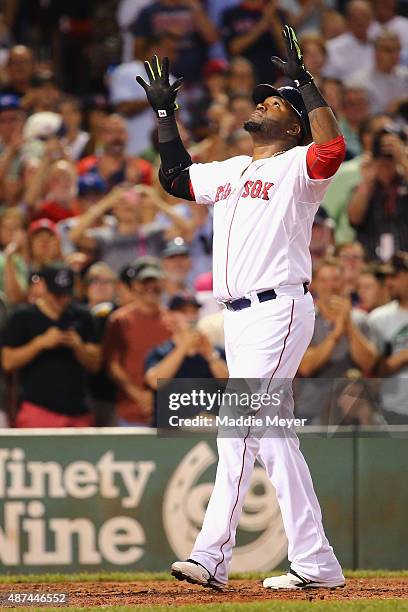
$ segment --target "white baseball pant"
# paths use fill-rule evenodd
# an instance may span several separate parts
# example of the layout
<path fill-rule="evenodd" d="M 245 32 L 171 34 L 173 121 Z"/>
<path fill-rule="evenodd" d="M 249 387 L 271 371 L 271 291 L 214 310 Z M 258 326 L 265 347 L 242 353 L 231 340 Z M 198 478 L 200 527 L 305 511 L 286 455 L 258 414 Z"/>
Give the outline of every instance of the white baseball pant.
<path fill-rule="evenodd" d="M 256 458 L 265 468 L 269 478 L 275 488 L 288 541 L 288 558 L 293 569 L 307 579 L 334 580 L 342 577 L 341 568 L 324 533 L 321 512 L 307 465 L 299 447 L 299 441 L 293 430 L 286 436 L 253 437 L 248 429 L 248 435 L 234 438 L 219 436 L 217 442 L 219 458 L 214 488 L 209 502 L 201 531 L 198 536 L 190 557 L 200 563 L 221 583 L 227 582 L 237 527 Z M 315 314 L 313 300 L 309 292 L 304 296 L 303 287 L 284 287 L 277 290 L 278 297 L 273 300 L 255 304 L 240 311 L 224 311 L 226 352 L 230 378 L 261 379 L 273 382 L 279 379 L 293 379 L 313 334 Z M 293 416 L 293 402 L 289 411 Z"/>

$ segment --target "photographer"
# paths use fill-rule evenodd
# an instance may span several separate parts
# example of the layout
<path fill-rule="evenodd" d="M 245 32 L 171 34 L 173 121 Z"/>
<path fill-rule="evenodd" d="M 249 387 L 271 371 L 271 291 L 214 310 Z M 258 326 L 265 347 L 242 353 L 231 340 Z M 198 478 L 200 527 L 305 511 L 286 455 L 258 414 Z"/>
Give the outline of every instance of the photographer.
<path fill-rule="evenodd" d="M 351 196 L 348 208 L 350 223 L 356 228 L 358 241 L 362 243 L 369 258 L 373 259 L 378 258 L 385 260 L 389 258 L 396 249 L 408 251 L 408 236 L 407 181 L 408 163 L 405 133 L 392 126 L 386 128 L 375 135 L 372 148 L 372 155 L 361 164 L 361 171 L 362 179 Z"/>

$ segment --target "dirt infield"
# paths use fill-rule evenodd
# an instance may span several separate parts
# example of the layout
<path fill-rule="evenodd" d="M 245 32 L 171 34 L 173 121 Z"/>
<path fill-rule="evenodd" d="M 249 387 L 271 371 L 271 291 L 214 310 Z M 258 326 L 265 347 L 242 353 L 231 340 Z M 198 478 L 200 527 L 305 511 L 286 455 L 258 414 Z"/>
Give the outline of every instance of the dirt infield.
<path fill-rule="evenodd" d="M 0 584 L 0 593 L 38 591 L 50 593 L 69 592 L 69 607 L 150 605 L 169 604 L 173 605 L 246 602 L 273 600 L 289 600 L 312 601 L 317 600 L 334 601 L 348 601 L 360 599 L 408 599 L 408 578 L 367 578 L 363 579 L 349 578 L 345 588 L 332 590 L 316 589 L 305 591 L 272 591 L 263 588 L 260 580 L 232 580 L 227 590 L 219 592 L 177 581 L 165 581 L 107 582 L 86 582 L 42 584 L 38 583 L 10 584 Z"/>

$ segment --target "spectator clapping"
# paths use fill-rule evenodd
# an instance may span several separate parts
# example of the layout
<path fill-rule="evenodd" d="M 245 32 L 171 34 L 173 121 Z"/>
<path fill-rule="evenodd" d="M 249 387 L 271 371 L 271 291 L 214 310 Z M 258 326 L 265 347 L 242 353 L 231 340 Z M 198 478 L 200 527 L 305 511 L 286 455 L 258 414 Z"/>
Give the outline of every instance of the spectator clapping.
<path fill-rule="evenodd" d="M 335 177 L 315 218 L 310 243 L 314 274 L 311 288 L 317 307 L 315 334 L 298 372 L 312 385 L 303 390 L 298 410 L 316 422 L 326 422 L 322 402 L 316 405 L 316 384 L 323 393 L 326 378 L 344 377 L 332 415 L 346 423 L 378 423 L 370 406 L 373 398 L 365 377 L 377 375 L 385 378 L 374 397 L 384 404 L 386 420 L 395 423 L 405 419 L 405 412 L 391 400 L 388 385 L 402 385 L 406 376 L 404 294 L 408 240 L 407 191 L 408 19 L 398 12 L 397 2 L 353 0 L 346 3 L 255 0 L 204 3 L 200 0 L 161 0 L 157 2 L 120 3 L 115 22 L 116 3 L 87 4 L 78 23 L 81 33 L 60 31 L 58 24 L 72 19 L 69 3 L 50 11 L 44 4 L 36 15 L 29 6 L 0 21 L 0 311 L 4 327 L 2 369 L 16 378 L 21 400 L 10 413 L 9 424 L 23 427 L 46 422 L 60 426 L 102 425 L 149 426 L 155 423 L 154 396 L 158 377 L 164 373 L 176 378 L 187 373 L 216 379 L 227 375 L 223 358 L 222 309 L 206 295 L 206 306 L 194 292 L 197 278 L 207 278 L 212 268 L 213 207 L 199 206 L 164 194 L 157 178 L 158 147 L 154 116 L 135 77 L 146 77 L 144 61 L 156 54 L 169 57 L 173 78 L 184 76 L 176 119 L 194 162 L 210 162 L 251 154 L 251 137 L 241 128 L 253 109 L 252 93 L 255 83 L 293 84 L 274 68 L 269 56 L 285 54 L 281 23 L 290 23 L 297 31 L 306 64 L 339 121 L 347 143 L 347 157 Z M 69 280 L 69 292 L 57 295 L 55 281 L 59 272 Z M 126 45 L 121 55 L 118 43 L 122 31 Z M 57 381 L 67 394 L 57 393 Z M 349 411 L 350 398 L 359 397 Z"/>

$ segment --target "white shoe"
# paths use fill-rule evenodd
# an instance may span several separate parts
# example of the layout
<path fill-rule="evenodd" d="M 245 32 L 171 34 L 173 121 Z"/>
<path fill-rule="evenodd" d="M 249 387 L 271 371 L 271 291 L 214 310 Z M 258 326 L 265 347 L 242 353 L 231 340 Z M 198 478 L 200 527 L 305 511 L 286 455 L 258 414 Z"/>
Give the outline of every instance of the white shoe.
<path fill-rule="evenodd" d="M 179 561 L 172 564 L 171 569 L 171 573 L 177 580 L 185 580 L 190 583 L 194 584 L 198 584 L 202 586 L 212 588 L 218 590 L 222 590 L 226 585 L 215 580 L 206 568 L 197 562 L 191 559 L 184 561 Z"/>
<path fill-rule="evenodd" d="M 345 582 L 344 577 L 338 580 L 321 582 L 317 580 L 315 581 L 306 579 L 302 577 L 293 570 L 290 570 L 287 574 L 275 577 L 266 578 L 263 582 L 263 586 L 266 588 L 277 589 L 284 589 L 295 590 L 311 588 L 340 588 L 345 586 Z"/>

